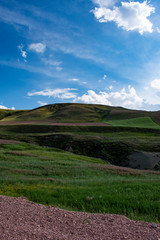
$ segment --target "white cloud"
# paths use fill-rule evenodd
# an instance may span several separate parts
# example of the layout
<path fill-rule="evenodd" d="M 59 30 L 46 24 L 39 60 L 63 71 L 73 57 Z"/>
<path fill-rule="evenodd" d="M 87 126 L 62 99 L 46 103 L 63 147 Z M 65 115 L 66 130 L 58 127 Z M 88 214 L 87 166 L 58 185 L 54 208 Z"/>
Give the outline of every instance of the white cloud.
<path fill-rule="evenodd" d="M 15 107 L 8 108 L 8 107 L 1 105 L 0 104 L 0 109 L 6 109 L 11 110 L 15 110 Z"/>
<path fill-rule="evenodd" d="M 42 43 L 33 43 L 29 45 L 28 49 L 33 51 L 37 53 L 44 53 L 46 49 L 46 45 Z"/>
<path fill-rule="evenodd" d="M 151 82 L 151 87 L 156 89 L 159 90 L 160 90 L 160 79 L 156 79 Z"/>
<path fill-rule="evenodd" d="M 41 106 L 47 105 L 48 103 L 40 101 L 37 101 L 37 103 Z"/>
<path fill-rule="evenodd" d="M 96 104 L 111 105 L 111 103 L 108 99 L 108 95 L 109 96 L 107 93 L 103 92 L 99 92 L 99 94 L 96 94 L 93 90 L 89 90 L 88 89 L 87 94 L 85 94 L 80 97 L 79 97 L 73 101 L 79 101 L 85 103 L 92 104 Z"/>
<path fill-rule="evenodd" d="M 25 60 L 26 61 L 27 56 L 27 52 L 23 50 L 24 47 L 22 43 L 21 45 L 17 46 L 20 51 L 22 56 Z"/>
<path fill-rule="evenodd" d="M 129 2 L 121 2 L 121 6 L 118 7 L 116 6 L 113 7 L 113 10 L 104 5 L 103 2 L 99 1 L 99 5 L 98 9 L 97 7 L 93 10 L 92 11 L 100 23 L 104 22 L 115 21 L 119 28 L 120 27 L 127 31 L 134 31 L 132 30 L 138 31 L 141 35 L 145 32 L 153 33 L 153 29 L 152 27 L 153 25 L 148 18 L 151 14 L 155 12 L 155 8 L 145 0 L 143 3 L 131 1 Z"/>
<path fill-rule="evenodd" d="M 122 106 L 128 108 L 135 109 L 139 109 L 143 106 L 144 100 L 144 99 L 138 96 L 135 89 L 133 87 L 129 86 L 128 87 L 127 91 L 124 87 L 120 92 L 116 91 L 108 92 L 110 93 L 100 91 L 99 93 L 96 93 L 92 90 L 88 90 L 86 94 L 82 95 L 81 97 L 77 97 L 74 101 L 86 103 L 97 104 L 109 105 L 114 106 Z"/>
<path fill-rule="evenodd" d="M 77 97 L 77 93 L 73 93 L 72 91 L 78 90 L 73 88 L 67 88 L 61 89 L 57 88 L 59 89 L 48 89 L 40 91 L 34 92 L 30 92 L 29 91 L 28 96 L 41 96 L 52 97 L 62 99 L 72 99 Z"/>

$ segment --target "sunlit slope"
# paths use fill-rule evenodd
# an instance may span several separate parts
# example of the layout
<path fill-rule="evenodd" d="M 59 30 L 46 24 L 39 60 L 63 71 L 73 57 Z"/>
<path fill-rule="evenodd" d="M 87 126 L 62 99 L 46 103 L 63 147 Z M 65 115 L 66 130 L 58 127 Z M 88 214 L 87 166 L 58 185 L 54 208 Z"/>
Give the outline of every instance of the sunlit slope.
<path fill-rule="evenodd" d="M 21 121 L 42 120 L 50 120 L 53 122 L 101 122 L 106 119 L 110 112 L 114 107 L 100 105 L 82 104 L 76 104 L 73 103 L 69 104 L 57 104 L 49 105 L 38 108 L 31 110 L 18 112 L 16 111 L 12 111 L 9 115 L 5 114 L 3 118 L 0 119 L 3 121 Z"/>
<path fill-rule="evenodd" d="M 103 122 L 108 123 L 114 126 L 140 127 L 148 127 L 155 128 L 159 127 L 160 123 L 160 111 L 155 112 L 151 112 L 135 110 L 131 110 L 120 107 L 114 107 L 103 105 L 86 104 L 67 103 L 55 104 L 48 105 L 31 110 L 8 110 L 0 109 L 0 121 L 49 121 L 57 123 L 57 122 L 62 123 L 75 123 L 82 122 L 80 123 L 91 122 Z"/>
<path fill-rule="evenodd" d="M 139 117 L 135 118 L 123 119 L 115 120 L 111 120 L 106 122 L 113 126 L 118 126 L 129 127 L 133 127 L 150 128 L 160 128 L 160 124 L 159 126 L 156 122 L 153 121 L 151 117 Z"/>
<path fill-rule="evenodd" d="M 11 121 L 16 119 L 20 116 L 21 116 L 27 112 L 29 111 L 25 110 L 12 110 L 4 109 L 0 109 L 0 121 L 3 121 L 5 118 L 5 121 Z"/>

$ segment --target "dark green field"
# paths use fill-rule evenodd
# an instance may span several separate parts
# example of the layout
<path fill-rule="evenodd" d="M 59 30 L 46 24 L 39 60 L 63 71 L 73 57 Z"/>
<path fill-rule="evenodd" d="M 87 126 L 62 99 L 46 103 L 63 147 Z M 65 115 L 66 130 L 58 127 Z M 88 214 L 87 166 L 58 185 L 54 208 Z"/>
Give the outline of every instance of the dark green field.
<path fill-rule="evenodd" d="M 130 165 L 128 156 L 136 151 L 143 152 L 153 152 L 158 155 L 160 152 L 160 139 L 159 112 L 150 112 L 130 110 L 106 106 L 94 105 L 72 104 L 59 104 L 57 105 L 49 105 L 38 109 L 22 111 L 0 110 L 0 114 L 1 122 L 6 125 L 0 125 L 0 194 L 12 196 L 25 196 L 29 199 L 36 202 L 46 204 L 51 204 L 65 209 L 101 213 L 110 213 L 123 214 L 133 219 L 157 222 L 160 221 L 160 164 L 154 168 L 149 170 L 142 170 L 127 168 L 125 167 Z M 86 126 L 51 126 L 52 122 L 86 123 Z M 3 139 L 10 139 L 20 141 L 19 144 L 4 144 Z M 21 121 L 40 121 L 39 123 L 35 122 L 26 123 L 21 126 Z M 111 126 L 100 126 L 96 124 L 108 122 Z M 95 123 L 96 126 L 87 126 L 89 122 Z M 7 125 L 13 121 L 15 125 Z"/>

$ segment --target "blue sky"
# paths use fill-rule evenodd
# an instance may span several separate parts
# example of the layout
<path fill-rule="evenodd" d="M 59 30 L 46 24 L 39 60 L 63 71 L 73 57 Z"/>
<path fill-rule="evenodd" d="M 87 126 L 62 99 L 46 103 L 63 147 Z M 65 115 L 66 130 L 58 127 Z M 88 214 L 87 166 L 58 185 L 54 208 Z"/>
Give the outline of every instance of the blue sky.
<path fill-rule="evenodd" d="M 121 106 L 133 109 L 156 110 L 160 110 L 160 2 L 157 0 L 146 1 L 94 0 L 44 0 L 37 0 L 33 1 L 29 0 L 0 0 L 0 7 L 0 87 L 0 108 L 19 109 L 30 109 L 47 104 L 66 102 L 88 103 Z"/>

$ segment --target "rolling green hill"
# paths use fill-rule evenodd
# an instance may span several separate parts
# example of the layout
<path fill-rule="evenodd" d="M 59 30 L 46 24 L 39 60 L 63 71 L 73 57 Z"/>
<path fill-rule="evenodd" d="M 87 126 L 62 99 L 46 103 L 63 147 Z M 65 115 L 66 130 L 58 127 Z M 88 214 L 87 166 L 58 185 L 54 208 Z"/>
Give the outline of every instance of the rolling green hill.
<path fill-rule="evenodd" d="M 141 127 L 146 128 L 159 128 L 160 120 L 160 111 L 155 112 L 151 112 L 135 110 L 131 110 L 120 107 L 115 107 L 103 105 L 86 104 L 67 103 L 55 104 L 48 105 L 31 110 L 8 110 L 0 109 L 0 122 L 17 121 L 17 122 L 22 121 L 38 121 L 58 123 L 98 123 L 96 122 L 104 123 L 108 123 L 113 126 Z"/>
<path fill-rule="evenodd" d="M 82 104 L 69 103 L 69 104 L 63 103 L 65 104 L 54 104 L 48 105 L 31 110 L 20 111 L 8 110 L 0 110 L 0 117 L 1 121 L 19 121 L 44 120 L 49 120 L 55 122 L 101 122 L 107 118 L 111 111 L 114 107 L 100 105 Z M 116 108 L 118 110 L 122 108 Z"/>

